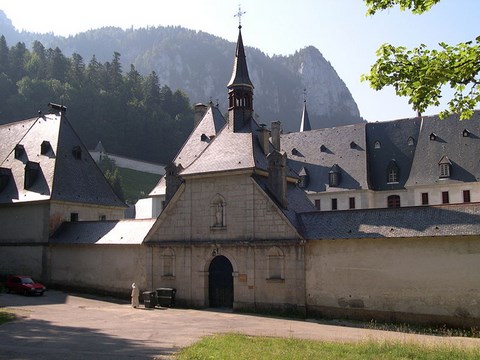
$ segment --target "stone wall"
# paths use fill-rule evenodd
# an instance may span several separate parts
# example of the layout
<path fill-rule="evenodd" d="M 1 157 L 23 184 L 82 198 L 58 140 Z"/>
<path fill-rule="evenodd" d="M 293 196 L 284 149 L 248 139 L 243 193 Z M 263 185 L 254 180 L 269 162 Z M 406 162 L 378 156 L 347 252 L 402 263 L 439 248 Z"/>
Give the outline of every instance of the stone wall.
<path fill-rule="evenodd" d="M 4 205 L 0 206 L 0 243 L 7 242 L 23 243 L 40 242 L 46 242 L 48 238 L 48 231 L 47 227 L 49 207 L 48 202 L 40 202 L 36 204 L 29 203 L 21 204 L 23 203 Z"/>
<path fill-rule="evenodd" d="M 83 290 L 94 291 L 98 293 L 113 294 L 129 298 L 132 282 L 136 283 L 142 291 L 147 289 L 146 269 L 148 248 L 143 245 L 69 245 L 51 244 L 50 249 L 49 259 L 50 283 L 56 285 L 79 291 Z"/>
<path fill-rule="evenodd" d="M 35 244 L 29 245 L 0 244 L 0 276 L 13 275 L 13 274 L 31 276 L 40 281 L 45 281 L 46 277 L 44 272 L 44 256 L 45 246 L 40 244 L 36 245 Z"/>
<path fill-rule="evenodd" d="M 467 327 L 480 324 L 480 309 L 478 305 L 480 295 L 480 239 L 476 237 L 453 237 L 451 238 L 421 238 L 407 239 L 403 238 L 318 241 L 308 241 L 306 248 L 306 296 L 307 310 L 310 314 L 330 317 L 357 318 L 367 320 L 403 321 L 429 324 L 433 323 Z"/>

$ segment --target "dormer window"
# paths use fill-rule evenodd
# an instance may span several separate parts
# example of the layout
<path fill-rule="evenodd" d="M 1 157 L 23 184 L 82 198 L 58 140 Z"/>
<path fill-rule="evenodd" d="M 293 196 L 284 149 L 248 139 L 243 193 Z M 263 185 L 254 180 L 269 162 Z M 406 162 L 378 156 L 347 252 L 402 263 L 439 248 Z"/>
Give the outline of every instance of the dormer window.
<path fill-rule="evenodd" d="M 380 141 L 375 141 L 374 145 L 374 149 L 379 149 L 381 148 L 381 144 Z"/>
<path fill-rule="evenodd" d="M 78 160 L 81 160 L 82 158 L 82 151 L 80 146 L 75 146 L 72 150 L 73 157 Z"/>
<path fill-rule="evenodd" d="M 299 151 L 295 148 L 294 147 L 291 151 L 292 155 L 299 155 Z"/>
<path fill-rule="evenodd" d="M 329 186 L 332 187 L 337 187 L 339 184 L 340 170 L 337 164 L 336 164 L 334 165 L 333 165 L 329 172 Z"/>
<path fill-rule="evenodd" d="M 357 145 L 353 140 L 350 144 L 350 148 L 352 149 L 356 149 L 357 147 Z"/>
<path fill-rule="evenodd" d="M 11 177 L 11 170 L 7 168 L 1 168 L 0 166 L 0 192 L 2 192 L 7 186 Z"/>
<path fill-rule="evenodd" d="M 299 177 L 298 186 L 301 188 L 306 188 L 308 185 L 308 175 L 307 171 L 303 166 L 301 170 L 299 173 Z"/>
<path fill-rule="evenodd" d="M 413 137 L 409 137 L 407 141 L 407 145 L 410 146 L 414 146 L 415 144 L 415 139 Z"/>
<path fill-rule="evenodd" d="M 206 134 L 202 134 L 201 137 L 201 141 L 205 142 L 209 142 L 210 139 L 209 138 Z"/>
<path fill-rule="evenodd" d="M 320 150 L 322 152 L 326 152 L 327 150 L 327 148 L 323 145 L 321 145 Z"/>
<path fill-rule="evenodd" d="M 31 188 L 35 182 L 37 178 L 40 171 L 40 167 L 39 163 L 28 161 L 25 167 L 24 188 L 27 189 Z"/>
<path fill-rule="evenodd" d="M 429 137 L 430 141 L 435 141 L 437 137 L 437 136 L 436 134 L 432 132 Z"/>
<path fill-rule="evenodd" d="M 399 181 L 399 168 L 395 160 L 391 160 L 388 166 L 387 173 L 387 183 L 392 184 L 398 183 Z"/>
<path fill-rule="evenodd" d="M 41 145 L 41 154 L 44 155 L 45 155 L 50 151 L 51 147 L 50 142 L 48 141 L 43 141 Z"/>
<path fill-rule="evenodd" d="M 462 133 L 462 136 L 465 137 L 469 137 L 470 135 L 470 131 L 468 129 L 464 129 Z"/>
<path fill-rule="evenodd" d="M 445 154 L 440 161 L 439 164 L 439 177 L 442 178 L 449 178 L 451 174 L 451 163 L 449 159 Z"/>
<path fill-rule="evenodd" d="M 23 145 L 19 144 L 18 143 L 15 147 L 14 151 L 14 155 L 16 159 L 20 159 L 25 153 L 25 150 Z"/>

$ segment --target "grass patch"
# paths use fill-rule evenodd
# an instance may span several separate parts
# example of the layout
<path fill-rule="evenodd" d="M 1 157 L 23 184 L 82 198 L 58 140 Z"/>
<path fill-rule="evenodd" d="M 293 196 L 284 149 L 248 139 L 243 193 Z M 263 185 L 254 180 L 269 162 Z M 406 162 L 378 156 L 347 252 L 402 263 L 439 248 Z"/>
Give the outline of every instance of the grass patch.
<path fill-rule="evenodd" d="M 0 308 L 0 325 L 14 320 L 17 319 L 17 315 L 16 315 L 14 310 L 5 308 Z"/>
<path fill-rule="evenodd" d="M 124 192 L 124 196 L 127 201 L 131 203 L 135 203 L 139 198 L 143 198 L 147 196 L 150 191 L 151 191 L 161 178 L 161 175 L 148 173 L 125 168 L 118 168 L 118 170 L 122 180 L 122 184 Z"/>
<path fill-rule="evenodd" d="M 238 334 L 224 334 L 206 337 L 191 346 L 180 351 L 175 358 L 179 360 L 192 359 L 196 360 L 211 359 L 233 359 L 237 360 L 270 359 L 347 359 L 418 359 L 422 360 L 437 359 L 480 359 L 480 349 L 467 349 L 451 346 L 430 346 L 410 343 L 392 342 L 377 342 L 373 341 L 358 343 L 334 343 L 288 338 L 255 337 Z"/>
<path fill-rule="evenodd" d="M 480 328 L 476 327 L 473 327 L 469 329 L 453 328 L 445 325 L 436 327 L 431 327 L 419 326 L 411 324 L 398 324 L 380 323 L 373 320 L 361 327 L 377 330 L 394 331 L 412 334 L 417 334 L 454 337 L 465 337 L 480 338 Z"/>

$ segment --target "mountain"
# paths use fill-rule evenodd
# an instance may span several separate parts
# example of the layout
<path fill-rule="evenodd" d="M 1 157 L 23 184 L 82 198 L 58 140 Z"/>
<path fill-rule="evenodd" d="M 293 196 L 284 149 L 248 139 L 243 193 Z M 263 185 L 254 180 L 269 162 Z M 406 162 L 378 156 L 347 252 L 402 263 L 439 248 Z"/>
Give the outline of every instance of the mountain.
<path fill-rule="evenodd" d="M 0 9 L 0 34 L 4 35 L 10 47 L 19 41 L 24 42 L 29 48 L 35 39 L 39 41 L 47 48 L 59 47 L 66 57 L 78 52 L 87 63 L 94 54 L 99 61 L 109 61 L 115 51 L 121 54 L 121 61 L 124 69 L 129 69 L 132 63 L 142 75 L 155 71 L 161 83 L 173 89 L 180 89 L 186 93 L 192 102 L 207 102 L 211 100 L 219 103 L 221 109 L 226 109 L 227 92 L 226 85 L 231 75 L 235 44 L 218 37 L 199 31 L 194 31 L 179 27 L 151 27 L 125 30 L 114 27 L 106 27 L 66 37 L 17 31 L 4 13 Z M 258 49 L 247 47 L 246 52 L 251 79 L 255 87 L 254 94 L 254 107 L 258 122 L 268 124 L 272 121 L 280 120 L 285 131 L 298 131 L 300 123 L 305 88 L 307 91 L 307 105 L 312 128 L 330 127 L 362 122 L 358 108 L 349 90 L 331 65 L 316 48 L 309 46 L 289 56 L 268 56 Z M 248 45 L 248 37 L 244 35 L 244 42 Z"/>

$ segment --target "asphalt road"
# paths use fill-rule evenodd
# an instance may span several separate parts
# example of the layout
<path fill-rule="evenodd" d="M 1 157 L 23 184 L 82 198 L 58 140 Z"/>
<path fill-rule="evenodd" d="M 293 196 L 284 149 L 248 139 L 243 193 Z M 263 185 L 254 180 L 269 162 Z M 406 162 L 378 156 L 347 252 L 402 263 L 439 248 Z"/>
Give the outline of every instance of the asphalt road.
<path fill-rule="evenodd" d="M 146 359 L 159 359 L 168 358 L 179 349 L 194 342 L 207 335 L 229 332 L 281 337 L 294 337 L 330 341 L 353 342 L 371 340 L 412 341 L 431 344 L 446 343 L 461 346 L 480 346 L 480 339 L 458 338 L 450 338 L 404 334 L 391 331 L 383 331 L 319 323 L 312 321 L 291 320 L 207 310 L 194 310 L 169 308 L 143 309 L 134 309 L 127 303 L 112 299 L 102 299 L 79 295 L 71 295 L 56 291 L 47 291 L 43 297 L 26 297 L 19 295 L 0 293 L 0 307 L 15 308 L 21 316 L 20 319 L 0 326 L 0 359 Z"/>

